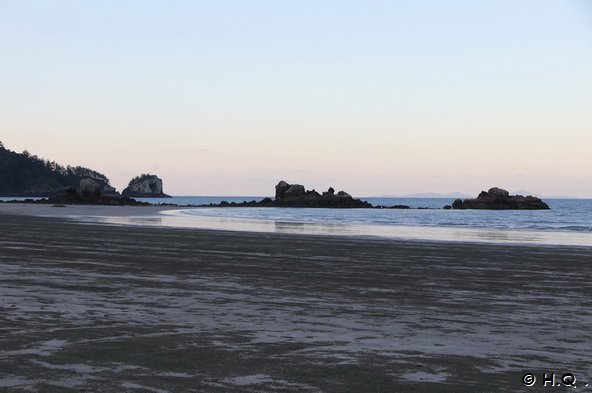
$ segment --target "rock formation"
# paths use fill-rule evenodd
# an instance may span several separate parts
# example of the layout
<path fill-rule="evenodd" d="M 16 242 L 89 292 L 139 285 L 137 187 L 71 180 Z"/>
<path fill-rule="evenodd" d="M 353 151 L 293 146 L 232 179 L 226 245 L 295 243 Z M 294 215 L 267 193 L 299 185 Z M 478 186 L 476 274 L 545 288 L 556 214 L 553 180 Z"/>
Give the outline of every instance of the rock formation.
<path fill-rule="evenodd" d="M 550 209 L 548 205 L 540 199 L 532 196 L 510 195 L 508 191 L 495 187 L 493 187 L 486 192 L 482 191 L 476 199 L 464 199 L 466 200 L 456 199 L 452 205 L 452 209 L 476 209 L 499 210 L 537 210 Z"/>
<path fill-rule="evenodd" d="M 101 192 L 101 195 L 115 197 L 121 196 L 119 192 L 113 187 L 109 185 L 104 185 Z"/>
<path fill-rule="evenodd" d="M 276 194 L 276 199 L 272 202 L 274 206 L 283 207 L 322 207 L 345 208 L 362 208 L 373 207 L 369 203 L 354 198 L 349 194 L 343 191 L 339 191 L 336 195 L 332 187 L 321 195 L 315 189 L 306 191 L 304 186 L 299 184 L 290 184 L 282 180 L 275 186 Z"/>
<path fill-rule="evenodd" d="M 339 191 L 336 195 L 333 188 L 330 188 L 321 195 L 316 190 L 305 190 L 304 185 L 294 184 L 290 184 L 282 180 L 275 186 L 275 199 L 265 198 L 260 201 L 247 201 L 240 203 L 229 202 L 224 201 L 217 205 L 210 205 L 208 206 L 230 207 L 228 206 L 245 207 L 293 207 L 336 208 L 369 208 L 373 207 L 370 203 L 356 199 L 344 191 Z"/>
<path fill-rule="evenodd" d="M 287 198 L 295 198 L 304 196 L 306 193 L 304 186 L 297 184 L 289 184 L 282 180 L 277 184 L 275 188 L 276 192 L 276 200 Z"/>
<path fill-rule="evenodd" d="M 122 191 L 122 196 L 129 197 L 159 197 L 161 198 L 170 196 L 163 193 L 163 184 L 162 179 L 154 175 L 145 174 L 134 178 L 130 181 L 127 188 Z"/>
<path fill-rule="evenodd" d="M 129 197 L 101 195 L 100 190 L 90 183 L 86 183 L 84 188 L 81 184 L 81 192 L 79 192 L 74 188 L 69 188 L 58 195 L 53 196 L 49 198 L 36 201 L 31 201 L 31 203 L 35 203 L 61 205 L 102 205 L 125 206 L 123 205 L 135 206 L 150 205 L 145 202 L 139 202 Z"/>
<path fill-rule="evenodd" d="M 80 192 L 83 196 L 93 196 L 93 195 L 97 196 L 101 194 L 101 188 L 99 183 L 92 179 L 88 178 L 85 178 L 81 180 L 79 184 Z"/>

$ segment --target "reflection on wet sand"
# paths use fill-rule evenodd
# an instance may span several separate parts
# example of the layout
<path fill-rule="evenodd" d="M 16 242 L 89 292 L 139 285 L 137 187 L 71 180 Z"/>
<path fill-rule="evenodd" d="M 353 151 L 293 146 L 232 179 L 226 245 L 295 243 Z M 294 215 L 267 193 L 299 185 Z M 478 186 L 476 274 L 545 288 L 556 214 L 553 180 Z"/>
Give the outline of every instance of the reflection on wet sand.
<path fill-rule="evenodd" d="M 503 246 L 480 243 L 444 243 L 351 238 L 202 230 L 167 229 L 163 225 L 180 225 L 174 216 L 120 220 L 128 226 L 78 223 L 55 218 L 0 215 L 0 392 L 191 392 L 232 393 L 255 392 L 297 393 L 306 392 L 516 392 L 527 369 L 540 375 L 559 366 L 577 375 L 590 375 L 591 298 L 592 247 Z M 363 228 L 275 222 L 243 222 L 243 227 L 303 233 L 314 230 L 351 234 Z M 421 228 L 392 228 L 393 233 L 427 233 Z M 223 227 L 233 220 L 207 222 Z"/>
<path fill-rule="evenodd" d="M 592 246 L 592 233 L 581 233 L 550 231 L 507 230 L 472 228 L 415 226 L 309 223 L 285 221 L 203 216 L 194 216 L 178 215 L 179 211 L 171 210 L 162 212 L 158 215 L 148 216 L 95 217 L 85 216 L 70 216 L 70 218 L 82 221 L 98 222 L 106 224 L 121 225 L 157 226 L 235 231 L 317 235 L 364 237 L 372 237 L 426 241 L 449 241 L 554 245 Z"/>
<path fill-rule="evenodd" d="M 281 233 L 292 233 L 315 234 L 322 234 L 341 235 L 346 234 L 352 230 L 349 226 L 337 224 L 321 224 L 317 223 L 313 224 L 309 223 L 292 222 L 280 221 L 273 221 L 274 225 L 274 232 Z"/>
<path fill-rule="evenodd" d="M 162 218 L 160 217 L 130 217 L 130 221 L 134 224 L 141 225 L 161 225 L 162 223 Z"/>

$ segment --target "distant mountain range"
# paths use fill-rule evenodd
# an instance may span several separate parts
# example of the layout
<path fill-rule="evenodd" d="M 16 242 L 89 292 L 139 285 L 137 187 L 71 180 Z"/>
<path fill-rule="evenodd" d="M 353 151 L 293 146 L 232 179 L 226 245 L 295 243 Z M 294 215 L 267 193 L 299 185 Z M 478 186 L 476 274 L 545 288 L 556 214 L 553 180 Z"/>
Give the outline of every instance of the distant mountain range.
<path fill-rule="evenodd" d="M 422 193 L 418 193 L 398 195 L 387 195 L 379 196 L 379 198 L 438 198 L 461 199 L 474 198 L 478 195 L 470 195 L 458 192 L 443 193 L 427 192 Z M 535 196 L 535 197 L 549 199 L 579 199 L 574 197 L 562 195 L 543 195 L 535 193 L 530 192 L 525 190 L 517 190 L 509 193 L 512 195 Z"/>
<path fill-rule="evenodd" d="M 552 199 L 581 199 L 576 197 L 561 195 L 546 195 L 535 193 L 530 192 L 526 190 L 516 190 L 518 191 L 511 192 L 511 194 L 516 195 L 523 195 L 525 196 L 529 195 L 534 196 L 539 198 Z"/>
<path fill-rule="evenodd" d="M 445 193 L 425 192 L 423 193 L 418 193 L 398 195 L 384 195 L 378 197 L 385 198 L 450 198 L 454 199 L 459 198 L 463 199 L 475 197 L 469 195 L 457 192 Z"/>

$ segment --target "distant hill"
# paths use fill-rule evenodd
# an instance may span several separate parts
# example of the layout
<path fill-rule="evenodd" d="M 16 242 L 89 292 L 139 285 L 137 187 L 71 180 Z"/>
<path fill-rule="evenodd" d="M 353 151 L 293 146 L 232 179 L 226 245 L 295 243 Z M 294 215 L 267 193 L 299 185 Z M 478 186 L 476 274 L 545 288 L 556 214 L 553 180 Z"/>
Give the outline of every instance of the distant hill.
<path fill-rule="evenodd" d="M 79 166 L 62 166 L 55 162 L 40 158 L 27 152 L 19 153 L 9 150 L 0 142 L 0 196 L 48 196 L 57 194 L 70 187 L 78 188 L 81 180 L 88 177 L 98 182 L 102 189 L 110 188 L 109 180 L 105 175 L 93 170 Z"/>
<path fill-rule="evenodd" d="M 381 196 L 387 198 L 454 198 L 452 199 L 461 198 L 470 198 L 470 196 L 468 195 L 456 192 L 446 193 L 445 194 L 441 193 L 427 192 L 422 193 L 417 193 L 401 195 L 393 195 Z"/>
<path fill-rule="evenodd" d="M 579 199 L 579 198 L 571 196 L 566 195 L 540 194 L 536 193 L 532 193 L 526 190 L 518 190 L 511 193 L 512 194 L 517 195 L 521 195 L 525 196 L 529 195 L 534 196 L 539 198 L 554 199 Z"/>
<path fill-rule="evenodd" d="M 512 191 L 511 194 L 514 195 L 519 195 L 528 196 L 528 195 L 536 197 L 542 197 L 542 195 L 535 193 L 530 192 L 526 190 L 521 189 L 521 190 Z"/>

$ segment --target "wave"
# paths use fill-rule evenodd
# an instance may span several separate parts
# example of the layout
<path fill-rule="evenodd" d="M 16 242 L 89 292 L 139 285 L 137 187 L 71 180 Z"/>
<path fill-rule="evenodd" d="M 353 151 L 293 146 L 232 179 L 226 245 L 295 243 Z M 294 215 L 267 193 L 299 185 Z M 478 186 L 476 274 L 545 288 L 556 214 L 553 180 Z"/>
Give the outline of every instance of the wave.
<path fill-rule="evenodd" d="M 571 225 L 569 226 L 563 226 L 558 228 L 558 229 L 567 231 L 584 232 L 592 232 L 592 226 L 577 226 Z"/>

